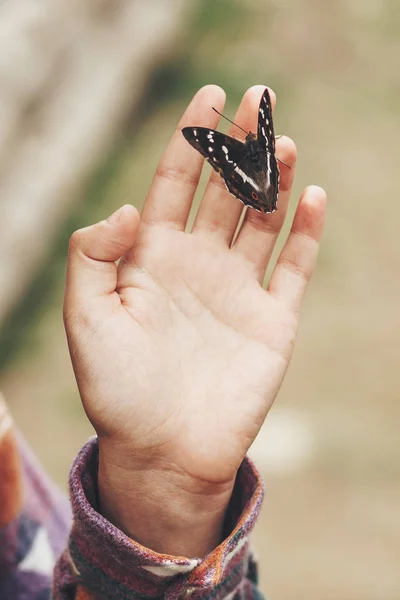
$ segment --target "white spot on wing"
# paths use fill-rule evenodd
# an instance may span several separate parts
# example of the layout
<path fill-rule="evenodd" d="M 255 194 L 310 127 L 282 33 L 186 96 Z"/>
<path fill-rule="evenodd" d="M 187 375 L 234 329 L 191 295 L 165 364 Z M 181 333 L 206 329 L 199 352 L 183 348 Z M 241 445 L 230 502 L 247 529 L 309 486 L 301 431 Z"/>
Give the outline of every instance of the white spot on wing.
<path fill-rule="evenodd" d="M 235 170 L 235 172 L 239 174 L 242 178 L 245 184 L 247 182 L 257 191 L 261 191 L 261 189 L 255 182 L 252 178 L 251 178 L 243 171 L 238 167 L 236 167 Z"/>
<path fill-rule="evenodd" d="M 210 146 L 209 145 L 208 150 L 211 154 L 212 153 L 214 149 L 212 148 L 214 147 Z"/>
<path fill-rule="evenodd" d="M 266 156 L 267 160 L 267 186 L 269 187 L 271 180 L 271 174 L 272 174 L 270 162 L 271 158 L 270 152 L 269 154 L 268 152 Z"/>
<path fill-rule="evenodd" d="M 237 164 L 233 162 L 235 161 L 229 159 L 229 153 L 228 148 L 224 145 L 223 144 L 222 149 L 225 154 L 227 163 L 231 164 L 235 164 L 235 165 Z"/>

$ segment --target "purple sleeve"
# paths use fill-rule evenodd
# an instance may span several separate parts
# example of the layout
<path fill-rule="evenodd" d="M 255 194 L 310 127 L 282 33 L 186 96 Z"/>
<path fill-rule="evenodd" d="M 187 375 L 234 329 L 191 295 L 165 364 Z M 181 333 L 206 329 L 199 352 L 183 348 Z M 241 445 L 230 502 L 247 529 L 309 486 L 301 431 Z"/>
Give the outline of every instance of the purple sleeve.
<path fill-rule="evenodd" d="M 251 462 L 246 458 L 238 471 L 236 483 L 226 518 L 226 538 L 214 551 L 204 558 L 191 558 L 161 555 L 135 542 L 107 521 L 98 511 L 97 473 L 98 469 L 98 449 L 97 440 L 93 439 L 86 444 L 79 454 L 72 468 L 70 478 L 70 489 L 73 513 L 73 524 L 68 548 L 56 566 L 54 600 L 66 600 L 72 598 L 85 600 L 121 598 L 177 599 L 187 595 L 194 599 L 207 598 L 217 600 L 228 597 L 233 600 L 263 598 L 256 586 L 257 575 L 256 567 L 249 550 L 248 537 L 258 515 L 263 495 L 263 486 L 259 475 Z"/>
<path fill-rule="evenodd" d="M 55 562 L 65 547 L 71 524 L 71 512 L 68 500 L 51 482 L 41 468 L 21 436 L 15 430 L 4 402 L 0 399 L 0 600 L 44 600 L 49 598 Z"/>

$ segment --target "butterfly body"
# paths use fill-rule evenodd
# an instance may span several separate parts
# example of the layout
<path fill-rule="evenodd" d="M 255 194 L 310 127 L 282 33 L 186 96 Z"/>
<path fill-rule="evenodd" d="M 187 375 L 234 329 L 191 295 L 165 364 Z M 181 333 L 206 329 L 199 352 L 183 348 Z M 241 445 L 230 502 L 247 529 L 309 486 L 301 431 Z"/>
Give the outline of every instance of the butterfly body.
<path fill-rule="evenodd" d="M 269 213 L 276 210 L 279 187 L 279 170 L 275 154 L 275 140 L 272 119 L 271 103 L 267 88 L 261 99 L 258 117 L 258 134 L 248 133 L 244 142 L 211 129 L 200 127 L 187 127 L 182 130 L 183 135 L 192 146 L 201 153 L 215 170 L 221 175 L 230 193 L 245 204 L 260 212 Z"/>

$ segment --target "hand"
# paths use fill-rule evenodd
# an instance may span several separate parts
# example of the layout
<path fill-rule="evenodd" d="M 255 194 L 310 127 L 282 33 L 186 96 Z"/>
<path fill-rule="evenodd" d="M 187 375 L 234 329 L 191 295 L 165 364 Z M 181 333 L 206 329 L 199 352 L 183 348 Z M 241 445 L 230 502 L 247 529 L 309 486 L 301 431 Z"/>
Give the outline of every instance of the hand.
<path fill-rule="evenodd" d="M 217 128 L 218 117 L 211 107 L 223 110 L 224 92 L 216 86 L 206 86 L 193 98 L 161 160 L 141 215 L 128 204 L 107 220 L 74 233 L 71 239 L 64 314 L 70 350 L 79 389 L 86 413 L 98 433 L 100 454 L 99 481 L 102 510 L 114 523 L 143 544 L 170 554 L 203 555 L 218 543 L 224 515 L 238 468 L 255 438 L 279 390 L 293 350 L 301 301 L 315 264 L 324 218 L 326 194 L 318 187 L 309 187 L 300 199 L 290 233 L 266 290 L 261 286 L 278 235 L 284 221 L 295 171 L 296 151 L 293 142 L 284 136 L 277 141 L 277 156 L 292 167 L 280 166 L 281 180 L 277 213 L 263 216 L 249 208 L 235 240 L 234 235 L 244 206 L 228 193 L 219 175 L 212 173 L 191 232 L 184 232 L 204 159 L 187 144 L 180 131 L 184 126 L 195 125 Z M 234 120 L 245 129 L 255 131 L 258 105 L 264 87 L 255 86 L 246 93 Z"/>

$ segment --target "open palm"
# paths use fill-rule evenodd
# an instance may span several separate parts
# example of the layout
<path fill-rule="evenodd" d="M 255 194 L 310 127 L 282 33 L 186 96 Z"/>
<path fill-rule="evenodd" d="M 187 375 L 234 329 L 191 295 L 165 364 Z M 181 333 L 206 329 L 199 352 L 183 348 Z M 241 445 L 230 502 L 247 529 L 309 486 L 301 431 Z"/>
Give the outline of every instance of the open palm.
<path fill-rule="evenodd" d="M 219 175 L 212 174 L 191 232 L 184 232 L 203 162 L 202 157 L 186 143 L 179 129 L 192 125 L 216 128 L 218 118 L 211 106 L 223 109 L 224 95 L 220 87 L 206 86 L 194 97 L 162 158 L 140 218 L 135 208 L 127 205 L 108 220 L 75 233 L 72 238 L 65 306 L 65 320 L 75 371 L 85 409 L 100 438 L 118 448 L 118 456 L 133 467 L 144 464 L 189 475 L 190 479 L 215 483 L 233 482 L 239 465 L 258 432 L 277 394 L 292 353 L 301 299 L 315 263 L 324 216 L 325 196 L 320 188 L 309 187 L 300 200 L 290 234 L 266 291 L 261 285 L 286 213 L 295 167 L 295 145 L 286 137 L 277 141 L 277 155 L 292 168 L 282 166 L 278 212 L 263 216 L 249 208 L 237 232 L 243 206 L 227 192 Z M 245 129 L 255 131 L 258 103 L 264 88 L 258 85 L 246 93 L 235 119 Z"/>

